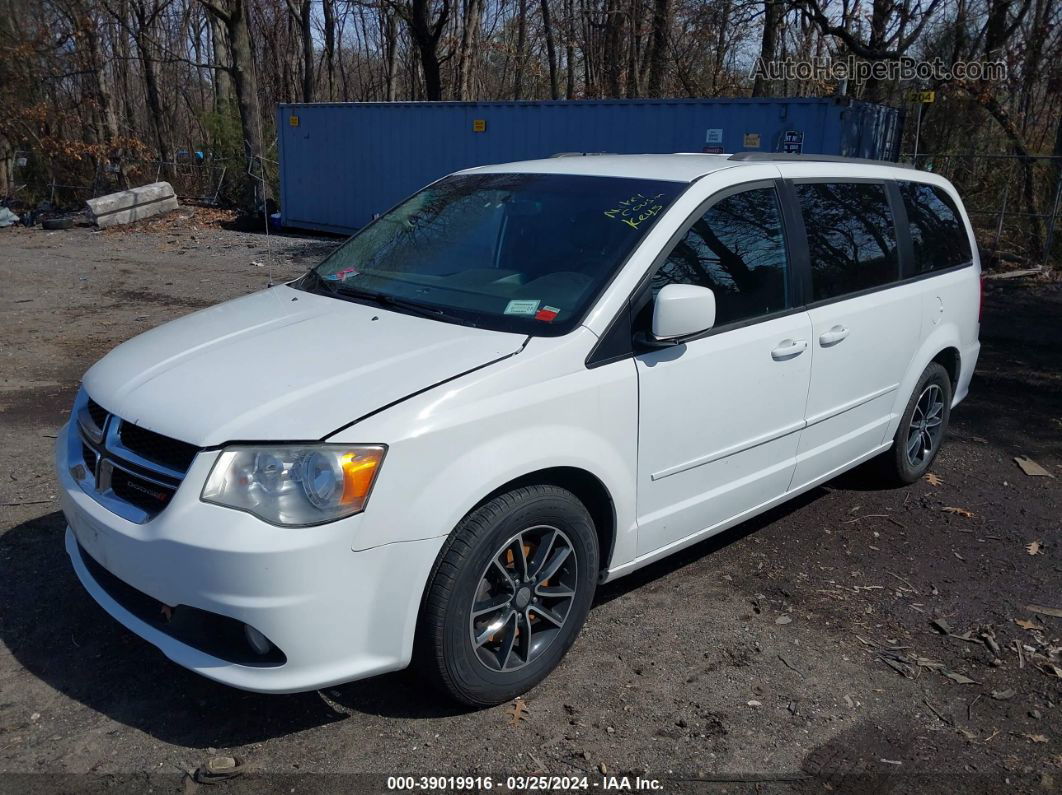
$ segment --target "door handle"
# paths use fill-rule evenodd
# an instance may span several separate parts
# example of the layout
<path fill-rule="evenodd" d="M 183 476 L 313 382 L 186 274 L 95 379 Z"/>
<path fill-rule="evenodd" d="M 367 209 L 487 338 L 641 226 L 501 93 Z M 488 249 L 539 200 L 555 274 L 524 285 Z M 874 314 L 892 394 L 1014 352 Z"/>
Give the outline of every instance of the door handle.
<path fill-rule="evenodd" d="M 785 339 L 771 351 L 772 358 L 778 361 L 789 359 L 801 354 L 807 347 L 807 341 L 803 340 Z"/>
<path fill-rule="evenodd" d="M 822 347 L 829 347 L 842 341 L 849 335 L 849 329 L 842 325 L 835 325 L 819 337 L 819 342 Z"/>

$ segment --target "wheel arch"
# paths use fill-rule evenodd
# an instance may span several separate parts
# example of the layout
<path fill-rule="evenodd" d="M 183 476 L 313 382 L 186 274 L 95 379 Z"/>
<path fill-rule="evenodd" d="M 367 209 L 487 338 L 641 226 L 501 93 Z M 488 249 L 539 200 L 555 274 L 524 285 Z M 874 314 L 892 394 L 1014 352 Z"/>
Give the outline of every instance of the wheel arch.
<path fill-rule="evenodd" d="M 948 373 L 952 388 L 953 396 L 957 388 L 961 371 L 961 354 L 957 347 L 953 345 L 948 345 L 935 354 L 930 361 L 938 363 L 942 365 Z"/>
<path fill-rule="evenodd" d="M 605 572 L 610 564 L 616 540 L 616 510 L 609 490 L 597 476 L 587 470 L 572 466 L 556 466 L 536 470 L 512 479 L 489 492 L 472 507 L 471 512 L 498 496 L 519 487 L 534 485 L 553 485 L 570 491 L 586 508 L 594 523 L 598 538 L 600 558 L 600 572 Z"/>

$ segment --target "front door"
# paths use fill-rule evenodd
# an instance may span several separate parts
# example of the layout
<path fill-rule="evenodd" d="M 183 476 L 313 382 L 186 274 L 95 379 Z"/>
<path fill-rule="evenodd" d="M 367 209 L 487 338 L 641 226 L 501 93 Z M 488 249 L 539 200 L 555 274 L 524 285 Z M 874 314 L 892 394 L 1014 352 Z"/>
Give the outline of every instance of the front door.
<path fill-rule="evenodd" d="M 772 181 L 729 190 L 714 198 L 687 223 L 688 229 L 651 278 L 653 293 L 671 282 L 707 286 L 716 294 L 717 320 L 711 332 L 685 343 L 636 356 L 639 381 L 638 553 L 647 554 L 749 511 L 785 493 L 794 472 L 811 372 L 811 320 L 795 304 L 778 195 Z"/>

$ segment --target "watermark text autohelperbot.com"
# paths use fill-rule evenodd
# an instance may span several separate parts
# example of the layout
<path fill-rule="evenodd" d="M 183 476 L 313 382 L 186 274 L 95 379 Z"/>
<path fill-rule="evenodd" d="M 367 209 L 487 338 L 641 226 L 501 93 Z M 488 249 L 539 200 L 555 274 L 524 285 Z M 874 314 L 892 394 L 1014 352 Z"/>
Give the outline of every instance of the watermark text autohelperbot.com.
<path fill-rule="evenodd" d="M 944 82 L 973 80 L 1004 81 L 1007 75 L 1007 65 L 1002 61 L 959 61 L 948 63 L 941 58 L 922 60 L 908 57 L 870 61 L 852 57 L 838 59 L 826 58 L 769 60 L 758 57 L 749 76 L 770 81 L 779 80 L 849 82 L 860 84 L 869 80 L 892 81 L 899 80 L 928 82 L 933 81 Z"/>

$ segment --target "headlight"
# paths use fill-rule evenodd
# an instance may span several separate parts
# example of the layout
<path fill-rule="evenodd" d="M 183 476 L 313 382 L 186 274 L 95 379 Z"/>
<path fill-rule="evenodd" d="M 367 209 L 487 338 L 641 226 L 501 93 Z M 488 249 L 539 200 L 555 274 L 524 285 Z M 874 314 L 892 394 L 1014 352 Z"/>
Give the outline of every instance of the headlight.
<path fill-rule="evenodd" d="M 270 523 L 283 526 L 304 526 L 324 523 L 363 511 L 386 450 L 383 446 L 354 446 L 331 444 L 282 446 L 235 446 L 224 449 L 213 466 L 201 495 L 203 501 L 249 512 Z"/>

